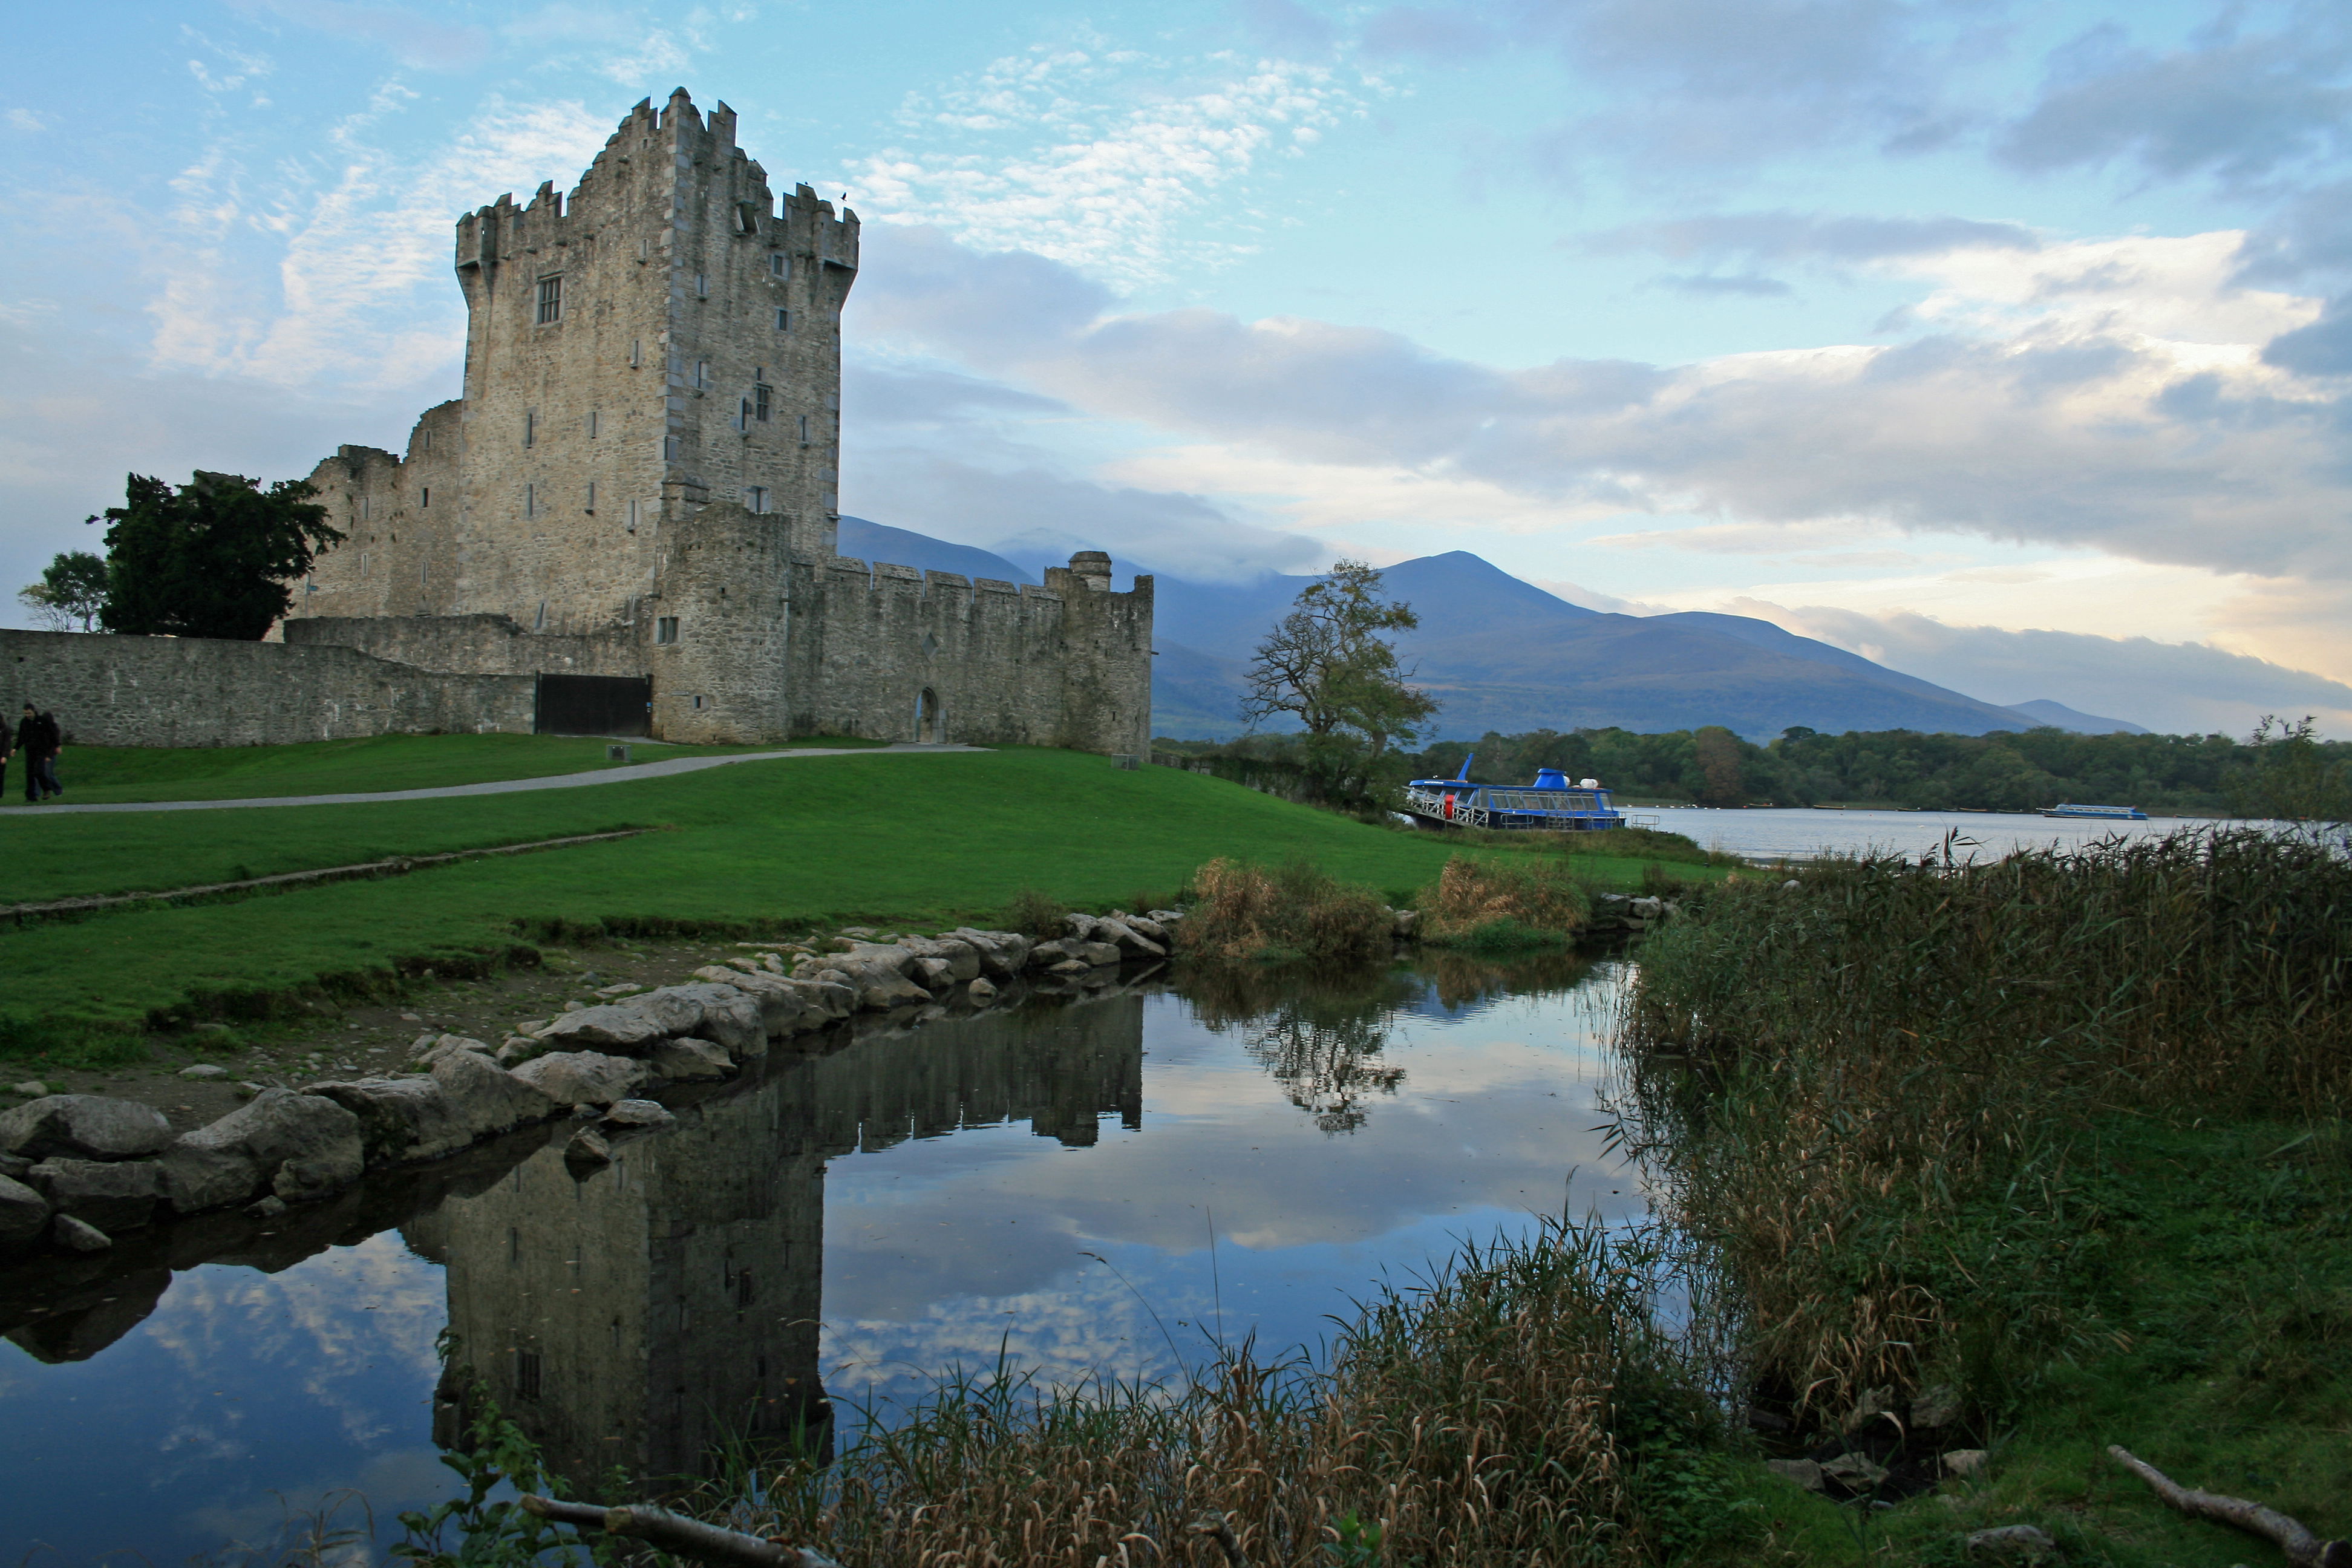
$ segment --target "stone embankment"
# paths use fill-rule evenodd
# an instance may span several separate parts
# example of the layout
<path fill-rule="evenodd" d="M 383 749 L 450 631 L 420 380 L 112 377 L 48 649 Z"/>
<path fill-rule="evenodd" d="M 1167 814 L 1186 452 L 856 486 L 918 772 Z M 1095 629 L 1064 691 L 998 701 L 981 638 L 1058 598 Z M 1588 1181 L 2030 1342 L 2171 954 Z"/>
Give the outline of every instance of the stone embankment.
<path fill-rule="evenodd" d="M 935 936 L 883 937 L 857 927 L 823 943 L 762 946 L 698 970 L 690 984 L 608 987 L 607 1001 L 520 1024 L 500 1045 L 444 1034 L 417 1039 L 415 1072 L 266 1089 L 221 1120 L 175 1137 L 163 1113 L 135 1101 L 92 1095 L 45 1095 L 0 1114 L 0 1253 L 47 1244 L 68 1251 L 105 1251 L 116 1234 L 173 1217 L 241 1205 L 266 1216 L 351 1185 L 368 1171 L 431 1162 L 515 1128 L 570 1114 L 585 1122 L 566 1148 L 568 1158 L 601 1163 L 615 1135 L 667 1124 L 670 1114 L 649 1097 L 669 1087 L 724 1079 L 767 1053 L 772 1041 L 820 1032 L 860 1012 L 898 1013 L 916 1022 L 996 1004 L 1031 986 L 1082 986 L 1116 978 L 1120 964 L 1164 959 L 1177 910 L 1068 917 L 1068 936 L 1041 942 L 1021 933 L 961 928 Z"/>
<path fill-rule="evenodd" d="M 1679 910 L 1675 900 L 1659 897 L 1603 894 L 1595 899 L 1586 934 L 1641 934 L 1671 918 Z"/>

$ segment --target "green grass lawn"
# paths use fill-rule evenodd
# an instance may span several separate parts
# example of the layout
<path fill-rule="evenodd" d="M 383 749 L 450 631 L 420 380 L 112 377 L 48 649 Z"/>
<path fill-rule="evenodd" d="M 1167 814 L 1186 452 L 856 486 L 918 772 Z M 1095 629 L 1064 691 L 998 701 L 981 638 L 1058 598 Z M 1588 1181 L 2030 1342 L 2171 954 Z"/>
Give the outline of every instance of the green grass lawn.
<path fill-rule="evenodd" d="M 392 791 L 554 775 L 622 766 L 605 758 L 606 741 L 597 737 L 496 734 L 397 735 L 275 746 L 170 749 L 76 746 L 68 748 L 58 767 L 68 804 L 103 804 Z M 635 763 L 782 748 L 670 745 L 632 741 Z M 15 789 L 0 793 L 0 810 L 25 810 L 22 773 L 12 770 Z M 880 743 L 843 738 L 788 742 L 788 745 L 864 748 Z"/>
<path fill-rule="evenodd" d="M 0 929 L 0 956 L 10 982 L 0 997 L 0 1053 L 59 1048 L 77 1039 L 121 1050 L 143 1023 L 164 1016 L 257 1010 L 321 977 L 389 973 L 398 962 L 500 952 L 553 929 L 787 931 L 858 920 L 934 926 L 992 916 L 1025 887 L 1081 908 L 1171 897 L 1202 862 L 1220 855 L 1273 862 L 1304 858 L 1395 901 L 1411 901 L 1457 846 L 1443 836 L 1376 827 L 1173 768 L 1120 771 L 1104 757 L 1044 749 L 781 761 L 587 788 L 429 801 L 175 813 L 0 817 L 10 901 L 168 889 L 284 871 L 640 826 L 666 829 L 625 841 L 487 860 L 268 896 Z M 1601 886 L 1637 886 L 1650 862 L 1579 854 L 1578 872 Z M 1670 875 L 1719 876 L 1709 867 L 1666 865 Z M 1545 851 L 1478 847 L 1481 855 Z"/>

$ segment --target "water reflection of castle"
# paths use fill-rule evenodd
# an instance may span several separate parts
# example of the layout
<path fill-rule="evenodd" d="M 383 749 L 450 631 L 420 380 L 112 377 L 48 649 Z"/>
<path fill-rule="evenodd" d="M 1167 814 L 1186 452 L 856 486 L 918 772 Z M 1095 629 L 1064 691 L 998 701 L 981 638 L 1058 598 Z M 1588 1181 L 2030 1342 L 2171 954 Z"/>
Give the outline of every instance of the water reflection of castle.
<path fill-rule="evenodd" d="M 446 1264 L 451 1330 L 490 1393 L 541 1444 L 553 1468 L 584 1487 L 616 1463 L 639 1475 L 694 1472 L 712 1446 L 735 1436 L 773 1440 L 825 1431 L 818 1366 L 824 1162 L 835 1155 L 1011 1120 L 1074 1147 L 1095 1142 L 1098 1117 L 1116 1112 L 1128 1129 L 1141 1124 L 1142 997 L 1127 994 L 1077 1005 L 931 1024 L 908 1034 L 868 1036 L 827 1057 L 775 1059 L 760 1078 L 681 1110 L 678 1125 L 624 1145 L 613 1164 L 576 1179 L 553 1142 L 476 1196 L 455 1196 L 404 1228 L 412 1247 Z"/>

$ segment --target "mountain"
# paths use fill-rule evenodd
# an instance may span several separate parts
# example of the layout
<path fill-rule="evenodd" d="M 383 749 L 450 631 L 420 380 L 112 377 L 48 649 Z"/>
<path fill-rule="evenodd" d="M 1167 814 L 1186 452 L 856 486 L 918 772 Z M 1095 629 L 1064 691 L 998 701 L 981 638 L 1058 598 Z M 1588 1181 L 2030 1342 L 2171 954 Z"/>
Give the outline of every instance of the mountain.
<path fill-rule="evenodd" d="M 918 570 L 956 573 L 970 578 L 985 578 L 1035 584 L 1040 579 L 997 554 L 974 547 L 950 543 L 909 531 L 845 515 L 839 519 L 838 550 L 843 556 L 908 566 Z"/>
<path fill-rule="evenodd" d="M 1967 733 L 2032 728 L 2039 720 L 1906 675 L 1758 619 L 1704 613 L 1632 617 L 1572 605 L 1462 551 L 1385 567 L 1384 584 L 1421 616 L 1420 629 L 1399 639 L 1400 653 L 1421 684 L 1442 700 L 1438 733 L 1450 736 L 1612 725 L 1650 733 L 1721 723 L 1753 740 L 1768 740 L 1798 724 L 1825 731 L 1902 729 Z M 1271 577 L 1236 587 L 1158 579 L 1154 730 L 1188 738 L 1230 736 L 1242 729 L 1235 710 L 1248 658 L 1256 642 L 1308 578 Z"/>
<path fill-rule="evenodd" d="M 2030 719 L 2037 725 L 2053 727 L 2085 734 L 2104 734 L 2114 733 L 2146 734 L 2151 732 L 2146 728 L 2126 721 L 2086 714 L 2053 700 L 2036 700 L 2032 701 L 2009 705 L 2010 710 Z"/>
<path fill-rule="evenodd" d="M 1443 701 L 1437 733 L 1450 737 L 1613 725 L 1644 733 L 1721 724 L 1759 742 L 1798 724 L 1826 732 L 1900 729 L 1974 734 L 2047 724 L 2090 733 L 2138 728 L 2042 700 L 2006 708 L 1979 700 L 1758 619 L 1700 611 L 1637 617 L 1574 605 L 1465 552 L 1450 552 L 1383 568 L 1387 591 L 1413 606 L 1422 625 L 1399 641 L 1400 655 L 1422 685 Z M 1253 649 L 1311 578 L 1271 574 L 1242 584 L 1155 579 L 1154 731 L 1186 738 L 1227 738 L 1242 731 L 1238 706 Z M 1039 580 L 1006 556 L 856 518 L 841 518 L 839 548 L 845 555 L 1014 582 Z"/>

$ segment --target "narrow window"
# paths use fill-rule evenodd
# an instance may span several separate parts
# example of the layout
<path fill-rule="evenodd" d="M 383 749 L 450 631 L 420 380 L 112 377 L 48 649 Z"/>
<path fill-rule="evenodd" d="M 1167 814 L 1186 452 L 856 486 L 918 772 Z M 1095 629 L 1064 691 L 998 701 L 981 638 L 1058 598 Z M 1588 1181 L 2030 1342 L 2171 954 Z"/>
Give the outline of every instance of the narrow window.
<path fill-rule="evenodd" d="M 767 422 L 771 420 L 772 387 L 761 380 L 755 380 L 751 402 L 753 417 L 760 422 Z"/>
<path fill-rule="evenodd" d="M 805 447 L 811 445 L 810 416 L 804 414 L 798 416 L 798 438 L 801 446 Z"/>
<path fill-rule="evenodd" d="M 680 447 L 680 437 L 667 435 L 664 438 L 663 454 L 665 461 L 673 462 L 679 460 Z"/>
<path fill-rule="evenodd" d="M 585 423 L 585 434 L 591 438 L 597 437 L 600 428 L 600 416 L 598 411 L 592 410 L 587 414 Z"/>
<path fill-rule="evenodd" d="M 756 1299 L 752 1273 L 747 1269 L 738 1272 L 735 1282 L 736 1304 L 739 1310 L 750 1308 L 755 1304 Z M 762 1360 L 761 1375 L 764 1376 L 764 1360 Z"/>
<path fill-rule="evenodd" d="M 557 276 L 539 279 L 537 289 L 536 324 L 551 324 L 560 321 L 562 312 L 562 277 Z"/>
<path fill-rule="evenodd" d="M 371 516 L 371 498 L 363 495 L 359 500 L 359 518 L 363 522 L 369 521 Z"/>
<path fill-rule="evenodd" d="M 763 487 L 746 487 L 744 493 L 748 510 L 757 514 L 763 514 L 767 511 L 768 489 Z"/>
<path fill-rule="evenodd" d="M 695 275 L 695 291 L 698 298 L 707 298 L 709 293 L 707 275 L 698 271 Z"/>
<path fill-rule="evenodd" d="M 651 251 L 651 243 L 649 238 L 641 238 L 639 246 L 639 256 L 641 260 L 649 259 Z"/>
<path fill-rule="evenodd" d="M 594 512 L 596 501 L 596 481 L 591 480 L 586 483 L 586 510 L 591 515 Z"/>
<path fill-rule="evenodd" d="M 656 624 L 656 643 L 661 645 L 675 645 L 679 641 L 678 627 L 678 617 L 673 616 L 657 617 Z"/>
<path fill-rule="evenodd" d="M 694 384 L 697 389 L 706 389 L 709 384 L 709 361 L 698 359 L 696 363 L 694 376 Z"/>
<path fill-rule="evenodd" d="M 429 428 L 419 432 L 419 450 L 429 451 L 432 447 L 432 432 Z"/>
<path fill-rule="evenodd" d="M 691 701 L 695 710 L 700 710 L 704 707 L 705 700 L 702 695 L 696 695 Z"/>
<path fill-rule="evenodd" d="M 772 276 L 782 279 L 790 277 L 790 267 L 789 258 L 784 253 L 772 253 L 769 261 L 769 267 Z"/>
<path fill-rule="evenodd" d="M 542 1359 L 538 1352 L 519 1351 L 516 1359 L 516 1385 L 518 1397 L 536 1401 L 541 1397 L 542 1379 Z"/>
<path fill-rule="evenodd" d="M 360 574 L 363 578 L 367 575 L 369 558 L 367 552 L 363 552 L 360 553 Z"/>
<path fill-rule="evenodd" d="M 423 486 L 420 490 L 420 510 L 429 509 L 430 496 L 430 486 Z"/>
<path fill-rule="evenodd" d="M 789 311 L 784 308 L 779 307 L 774 310 L 774 330 L 781 332 L 789 331 Z"/>
<path fill-rule="evenodd" d="M 628 502 L 626 526 L 627 531 L 633 534 L 636 532 L 641 520 L 641 509 L 643 504 L 640 500 L 633 500 Z"/>
<path fill-rule="evenodd" d="M 533 629 L 537 631 L 545 629 L 547 618 L 547 601 L 539 601 L 535 616 Z"/>
<path fill-rule="evenodd" d="M 524 498 L 524 515 L 527 520 L 536 518 L 535 484 L 526 484 Z"/>
<path fill-rule="evenodd" d="M 751 416 L 751 405 L 749 398 L 739 400 L 739 412 L 731 422 L 734 428 L 740 431 L 747 431 Z"/>
<path fill-rule="evenodd" d="M 642 363 L 642 348 L 641 340 L 632 339 L 628 363 L 633 368 L 640 367 Z"/>
<path fill-rule="evenodd" d="M 520 1232 L 518 1228 L 510 1228 L 509 1239 L 509 1266 L 520 1266 Z M 518 1182 L 520 1173 L 518 1169 Z"/>
<path fill-rule="evenodd" d="M 537 414 L 535 409 L 527 409 L 524 416 L 522 445 L 528 449 L 535 445 Z"/>

